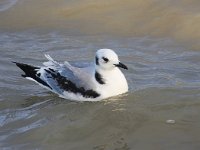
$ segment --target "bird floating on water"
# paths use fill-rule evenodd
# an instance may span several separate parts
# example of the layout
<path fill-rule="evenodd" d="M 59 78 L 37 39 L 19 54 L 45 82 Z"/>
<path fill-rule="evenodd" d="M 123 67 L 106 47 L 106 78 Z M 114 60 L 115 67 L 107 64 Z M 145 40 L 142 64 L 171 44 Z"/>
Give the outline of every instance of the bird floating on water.
<path fill-rule="evenodd" d="M 96 52 L 96 55 L 93 64 L 86 67 L 77 67 L 72 65 L 66 61 L 62 64 L 52 59 L 49 55 L 45 54 L 45 57 L 49 60 L 43 63 L 44 66 L 40 67 L 22 63 L 14 62 L 19 68 L 23 70 L 25 74 L 21 75 L 25 78 L 36 82 L 41 86 L 57 94 L 61 97 L 66 99 L 80 101 L 97 101 L 128 92 L 128 86 L 127 81 L 124 75 L 119 68 L 128 69 L 127 66 L 120 62 L 117 55 L 113 50 L 109 49 L 101 49 Z"/>

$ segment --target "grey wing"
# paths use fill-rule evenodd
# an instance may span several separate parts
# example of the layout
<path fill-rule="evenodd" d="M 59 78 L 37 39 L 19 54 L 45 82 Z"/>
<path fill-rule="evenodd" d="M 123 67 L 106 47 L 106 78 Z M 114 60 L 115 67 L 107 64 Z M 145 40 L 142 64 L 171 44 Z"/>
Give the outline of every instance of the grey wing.
<path fill-rule="evenodd" d="M 78 88 L 83 88 L 86 90 L 94 89 L 95 87 L 95 83 L 94 85 L 92 75 L 93 73 L 92 66 L 90 66 L 83 68 L 79 68 L 71 65 L 67 62 L 63 63 L 65 64 L 60 64 L 52 59 L 49 55 L 45 55 L 45 57 L 50 61 L 43 63 L 46 67 L 43 68 L 46 73 L 44 75 L 44 77 L 43 77 L 50 86 L 53 86 L 54 90 L 55 90 L 60 93 L 64 92 L 63 91 L 61 87 L 60 88 L 61 84 L 62 81 L 63 83 L 65 79 L 66 80 L 72 84 L 73 84 Z M 59 87 L 58 84 L 59 84 L 60 84 Z M 59 83 L 57 82 L 61 82 Z"/>
<path fill-rule="evenodd" d="M 93 71 L 92 66 L 88 66 L 83 68 L 76 67 L 71 65 L 67 62 L 65 60 L 65 63 L 63 65 L 63 69 L 61 73 L 63 76 L 68 77 L 74 82 L 78 84 L 77 85 L 81 87 L 85 87 L 87 89 L 91 89 L 95 88 L 95 85 L 93 79 Z"/>

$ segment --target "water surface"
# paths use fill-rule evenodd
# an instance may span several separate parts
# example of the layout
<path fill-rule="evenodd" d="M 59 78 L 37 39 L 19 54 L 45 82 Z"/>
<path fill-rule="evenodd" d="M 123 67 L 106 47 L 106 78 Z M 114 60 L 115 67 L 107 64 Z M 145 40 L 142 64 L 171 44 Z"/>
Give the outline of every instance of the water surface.
<path fill-rule="evenodd" d="M 200 80 L 200 52 L 193 49 L 192 43 L 196 43 L 193 36 L 199 36 L 198 30 L 191 37 L 188 33 L 195 28 L 186 30 L 182 35 L 183 39 L 176 40 L 169 32 L 173 27 L 166 24 L 151 24 L 153 28 L 148 28 L 140 34 L 140 23 L 136 27 L 137 22 L 149 22 L 156 15 L 170 18 L 171 14 L 167 12 L 167 8 L 172 8 L 180 15 L 190 13 L 192 16 L 198 14 L 199 3 L 195 1 L 168 1 L 162 2 L 150 0 L 143 2 L 130 1 L 122 2 L 116 1 L 100 2 L 86 1 L 77 3 L 73 1 L 44 1 L 40 3 L 36 0 L 19 0 L 9 8 L 5 5 L 15 1 L 6 1 L 0 4 L 0 9 L 5 8 L 0 14 L 0 97 L 0 149 L 7 150 L 15 149 L 20 150 L 44 150 L 64 149 L 75 150 L 79 149 L 90 150 L 129 150 L 133 149 L 152 150 L 158 149 L 167 150 L 171 149 L 200 150 Z M 123 70 L 129 84 L 129 92 L 123 95 L 115 97 L 99 102 L 76 102 L 65 100 L 49 92 L 30 81 L 26 80 L 20 76 L 21 72 L 11 61 L 17 61 L 37 65 L 41 65 L 45 58 L 43 54 L 48 53 L 56 60 L 60 62 L 65 61 L 87 63 L 93 61 L 96 50 L 104 47 L 114 49 L 119 56 L 120 60 L 129 67 L 129 71 Z M 144 8 L 149 8 L 153 14 L 145 15 Z M 157 36 L 153 34 L 156 28 L 163 32 Z M 173 35 L 179 35 L 179 31 L 173 30 Z M 134 21 L 133 27 L 128 20 Z M 139 4 L 141 10 L 136 9 Z M 145 24 L 141 29 L 145 28 L 148 24 Z M 166 123 L 171 119 L 173 123 Z M 132 20 L 127 15 L 133 16 Z M 187 20 L 187 15 L 182 17 Z M 174 22 L 180 17 L 175 17 Z M 113 20 L 108 17 L 114 16 Z M 112 7 L 115 3 L 116 7 Z"/>

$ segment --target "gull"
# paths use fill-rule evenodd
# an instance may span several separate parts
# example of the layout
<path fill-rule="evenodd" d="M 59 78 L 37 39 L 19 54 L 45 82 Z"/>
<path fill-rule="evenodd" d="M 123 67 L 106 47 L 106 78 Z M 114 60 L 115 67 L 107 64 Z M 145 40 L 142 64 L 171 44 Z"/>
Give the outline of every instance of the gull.
<path fill-rule="evenodd" d="M 50 55 L 44 54 L 48 61 L 43 63 L 43 66 L 33 66 L 28 64 L 13 62 L 26 74 L 22 74 L 22 76 L 37 83 L 41 86 L 57 94 L 61 97 L 69 100 L 82 101 L 99 101 L 111 97 L 125 93 L 128 91 L 128 86 L 127 81 L 124 75 L 119 68 L 128 69 L 127 66 L 120 62 L 117 55 L 113 50 L 109 49 L 101 49 L 97 50 L 95 58 L 93 63 L 85 67 L 79 67 L 71 65 L 70 63 L 66 61 L 63 63 L 59 63 L 51 58 Z"/>

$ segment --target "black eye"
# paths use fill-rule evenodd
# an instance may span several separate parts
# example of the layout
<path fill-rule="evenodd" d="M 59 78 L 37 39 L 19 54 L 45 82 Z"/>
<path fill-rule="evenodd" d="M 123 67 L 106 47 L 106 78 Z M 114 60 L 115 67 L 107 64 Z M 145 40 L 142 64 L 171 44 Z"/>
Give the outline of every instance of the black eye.
<path fill-rule="evenodd" d="M 102 57 L 103 60 L 107 63 L 109 61 L 108 58 Z"/>

